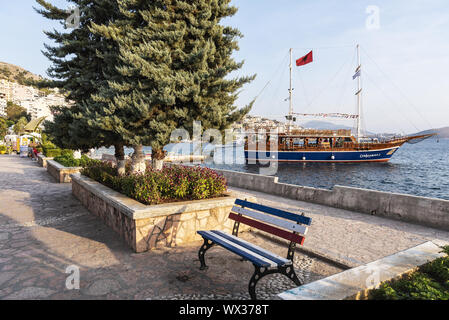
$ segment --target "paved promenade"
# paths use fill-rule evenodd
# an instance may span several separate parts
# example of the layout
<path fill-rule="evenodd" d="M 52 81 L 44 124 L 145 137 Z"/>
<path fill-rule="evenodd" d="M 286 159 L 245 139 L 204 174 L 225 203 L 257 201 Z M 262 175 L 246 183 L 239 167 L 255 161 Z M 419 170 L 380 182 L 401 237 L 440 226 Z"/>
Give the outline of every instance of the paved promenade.
<path fill-rule="evenodd" d="M 248 299 L 247 285 L 253 271 L 252 265 L 220 248 L 213 248 L 207 255 L 210 268 L 205 272 L 199 271 L 197 252 L 201 242 L 172 249 L 162 249 L 136 255 L 120 240 L 118 236 L 82 206 L 71 194 L 71 184 L 57 184 L 45 171 L 29 159 L 22 159 L 17 156 L 0 156 L 0 299 Z M 432 239 L 449 240 L 449 232 L 441 231 L 367 215 L 282 198 L 256 192 L 232 189 L 257 196 L 259 202 L 294 211 L 303 211 L 314 220 L 306 238 L 305 249 L 311 252 L 311 256 L 298 253 L 295 263 L 299 277 L 308 283 L 343 270 L 316 257 L 322 256 L 350 267 L 374 260 Z M 261 281 L 258 287 L 261 298 L 269 298 L 280 292 L 295 286 L 282 276 L 272 275 Z M 77 266 L 80 270 L 80 290 L 70 290 L 66 289 L 67 270 L 68 266 Z M 252 233 L 244 233 L 243 238 L 258 243 L 282 255 L 286 255 L 286 249 Z"/>
<path fill-rule="evenodd" d="M 22 159 L 17 156 L 0 156 L 0 299 L 249 299 L 247 287 L 254 268 L 249 262 L 241 262 L 237 256 L 220 248 L 211 249 L 206 256 L 210 268 L 205 272 L 199 270 L 198 251 L 202 241 L 188 246 L 136 254 L 111 230 L 96 217 L 90 214 L 72 194 L 70 184 L 57 184 L 45 169 L 28 159 Z M 295 262 L 298 275 L 307 283 L 341 271 L 335 267 L 298 253 Z M 279 275 L 272 275 L 261 281 L 258 286 L 259 298 L 269 298 L 285 290 L 295 287 L 294 283 Z M 70 290 L 66 289 L 66 280 L 71 274 L 65 272 L 69 266 L 77 266 L 80 270 L 80 290 Z M 274 243 L 268 243 L 262 238 L 256 238 L 249 232 L 242 236 L 248 240 L 258 243 L 284 256 L 287 250 Z"/>

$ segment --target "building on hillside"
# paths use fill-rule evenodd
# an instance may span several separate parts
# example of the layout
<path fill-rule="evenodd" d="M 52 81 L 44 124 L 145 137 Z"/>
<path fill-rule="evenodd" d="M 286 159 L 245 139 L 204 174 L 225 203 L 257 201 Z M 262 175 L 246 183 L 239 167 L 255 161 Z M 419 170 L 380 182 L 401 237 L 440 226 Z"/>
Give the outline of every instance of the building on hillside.
<path fill-rule="evenodd" d="M 6 104 L 8 100 L 23 107 L 30 114 L 32 119 L 36 119 L 42 117 L 46 117 L 46 119 L 51 121 L 54 119 L 50 109 L 51 106 L 69 106 L 72 102 L 66 102 L 65 98 L 57 88 L 51 89 L 51 93 L 49 94 L 31 86 L 26 86 L 6 80 L 0 80 L 0 116 L 2 111 L 5 114 Z"/>
<path fill-rule="evenodd" d="M 13 96 L 13 89 L 12 82 L 6 81 L 8 80 L 1 79 L 0 82 L 0 93 L 4 94 L 6 101 L 11 101 Z"/>
<path fill-rule="evenodd" d="M 2 117 L 6 117 L 6 110 L 7 104 L 6 95 L 2 93 L 0 93 L 0 116 Z"/>

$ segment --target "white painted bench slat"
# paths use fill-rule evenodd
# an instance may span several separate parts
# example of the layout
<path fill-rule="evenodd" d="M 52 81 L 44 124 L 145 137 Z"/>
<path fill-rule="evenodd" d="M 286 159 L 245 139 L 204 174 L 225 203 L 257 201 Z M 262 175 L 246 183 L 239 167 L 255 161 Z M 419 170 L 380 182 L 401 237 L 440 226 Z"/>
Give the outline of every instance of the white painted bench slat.
<path fill-rule="evenodd" d="M 244 215 L 258 220 L 263 221 L 276 226 L 299 233 L 303 235 L 306 235 L 308 228 L 302 225 L 293 223 L 289 221 L 285 220 L 266 214 L 260 213 L 240 207 L 234 206 L 231 211 L 235 213 Z"/>

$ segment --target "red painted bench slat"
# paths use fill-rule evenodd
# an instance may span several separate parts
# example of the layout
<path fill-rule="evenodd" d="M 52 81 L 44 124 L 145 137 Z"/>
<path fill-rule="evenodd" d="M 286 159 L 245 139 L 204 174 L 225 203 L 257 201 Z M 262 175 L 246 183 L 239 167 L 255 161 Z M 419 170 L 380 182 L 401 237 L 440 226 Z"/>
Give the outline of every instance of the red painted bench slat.
<path fill-rule="evenodd" d="M 235 221 L 237 221 L 256 228 L 274 235 L 278 236 L 287 240 L 295 242 L 299 244 L 303 245 L 305 239 L 303 236 L 286 231 L 258 221 L 247 218 L 243 216 L 236 215 L 235 213 L 231 212 L 229 218 Z"/>

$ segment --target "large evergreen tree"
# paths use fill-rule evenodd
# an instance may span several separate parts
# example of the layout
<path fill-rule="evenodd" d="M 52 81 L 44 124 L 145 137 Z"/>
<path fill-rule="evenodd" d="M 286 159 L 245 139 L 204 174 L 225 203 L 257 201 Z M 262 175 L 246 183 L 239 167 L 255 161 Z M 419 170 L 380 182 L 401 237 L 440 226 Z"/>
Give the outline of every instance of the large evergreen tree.
<path fill-rule="evenodd" d="M 120 62 L 117 68 L 118 75 L 106 83 L 102 83 L 94 97 L 97 102 L 108 103 L 109 107 L 97 111 L 93 125 L 104 130 L 110 130 L 120 135 L 125 144 L 133 146 L 136 152 L 133 161 L 133 172 L 144 170 L 145 166 L 141 155 L 142 145 L 151 145 L 153 152 L 153 160 L 159 160 L 164 158 L 163 146 L 169 143 L 170 134 L 174 129 L 182 127 L 192 130 L 193 121 L 201 121 L 204 129 L 213 128 L 224 130 L 232 123 L 241 119 L 250 109 L 252 103 L 239 111 L 234 105 L 237 98 L 237 91 L 254 78 L 253 76 L 234 79 L 227 79 L 230 73 L 241 68 L 242 62 L 235 62 L 231 55 L 238 49 L 237 39 L 242 36 L 237 29 L 220 25 L 222 19 L 234 15 L 238 9 L 230 5 L 230 0 L 118 0 L 121 17 L 106 24 L 94 23 L 91 29 L 95 35 L 113 42 L 119 48 L 118 55 Z"/>
<path fill-rule="evenodd" d="M 61 32 L 56 30 L 45 32 L 48 37 L 55 42 L 55 46 L 46 45 L 44 55 L 53 63 L 47 72 L 53 80 L 40 82 L 41 87 L 58 87 L 67 92 L 67 100 L 73 103 L 70 107 L 54 107 L 54 121 L 45 123 L 46 131 L 53 137 L 53 141 L 60 147 L 85 150 L 91 148 L 114 145 L 121 173 L 124 169 L 124 142 L 120 135 L 112 130 L 105 130 L 93 125 L 91 116 L 95 113 L 95 109 L 109 108 L 107 104 L 92 100 L 92 95 L 97 94 L 97 89 L 115 77 L 112 75 L 116 72 L 113 57 L 102 55 L 101 51 L 110 50 L 115 44 L 100 36 L 93 34 L 90 29 L 92 23 L 103 24 L 114 20 L 119 13 L 116 1 L 100 0 L 70 0 L 80 10 L 79 27 Z M 69 15 L 68 11 L 53 6 L 50 2 L 43 0 L 36 0 L 42 7 L 36 11 L 48 19 L 55 20 L 64 25 Z"/>

